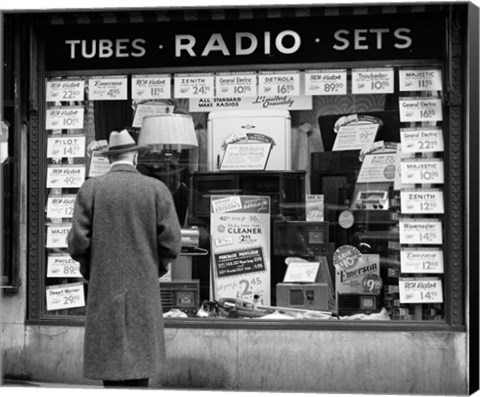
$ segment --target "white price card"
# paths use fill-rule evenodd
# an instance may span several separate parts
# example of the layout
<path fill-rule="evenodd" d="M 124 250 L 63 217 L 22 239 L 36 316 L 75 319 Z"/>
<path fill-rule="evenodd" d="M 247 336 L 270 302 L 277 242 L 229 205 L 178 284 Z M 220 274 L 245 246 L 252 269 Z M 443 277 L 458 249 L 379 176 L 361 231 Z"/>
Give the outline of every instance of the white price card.
<path fill-rule="evenodd" d="M 214 97 L 214 73 L 199 73 L 197 74 L 175 74 L 174 79 L 174 94 L 175 98 L 210 98 Z"/>
<path fill-rule="evenodd" d="M 46 109 L 46 130 L 69 129 L 82 129 L 84 124 L 84 108 L 77 106 L 73 106 L 69 107 L 54 107 Z"/>
<path fill-rule="evenodd" d="M 394 93 L 394 68 L 361 68 L 352 70 L 352 94 L 377 94 Z"/>
<path fill-rule="evenodd" d="M 399 91 L 442 91 L 442 75 L 440 69 L 401 69 L 399 72 Z"/>
<path fill-rule="evenodd" d="M 305 71 L 305 95 L 347 95 L 347 69 L 325 69 L 323 70 L 309 70 Z"/>
<path fill-rule="evenodd" d="M 404 248 L 400 250 L 401 272 L 404 273 L 433 273 L 440 274 L 444 273 L 444 259 L 443 252 L 440 248 L 426 247 L 420 247 L 416 248 Z"/>
<path fill-rule="evenodd" d="M 47 80 L 46 87 L 46 101 L 49 102 L 76 101 L 84 101 L 84 92 L 85 84 L 84 80 L 70 79 L 53 79 Z"/>
<path fill-rule="evenodd" d="M 128 83 L 127 76 L 101 76 L 99 77 L 93 77 L 89 78 L 88 83 L 89 91 L 89 100 L 124 100 L 128 99 Z"/>
<path fill-rule="evenodd" d="M 339 126 L 332 150 L 333 151 L 360 150 L 366 150 L 370 148 L 374 142 L 380 125 L 377 123 L 365 123 L 360 122 Z"/>
<path fill-rule="evenodd" d="M 67 248 L 68 246 L 67 241 L 67 237 L 72 225 L 69 223 L 67 224 L 58 224 L 60 225 L 53 224 L 47 225 L 47 229 L 46 248 Z"/>
<path fill-rule="evenodd" d="M 444 165 L 442 159 L 432 159 L 420 158 L 416 159 L 406 158 L 402 158 L 400 163 L 401 169 L 401 184 L 444 184 Z"/>
<path fill-rule="evenodd" d="M 320 264 L 319 262 L 290 262 L 285 273 L 284 277 L 283 282 L 296 282 L 303 283 L 301 282 L 311 283 L 315 282 L 319 268 Z"/>
<path fill-rule="evenodd" d="M 167 99 L 171 98 L 171 78 L 170 74 L 160 74 L 158 75 L 133 75 L 131 83 L 132 95 L 132 99 L 140 100 L 145 99 Z"/>
<path fill-rule="evenodd" d="M 400 244 L 425 245 L 441 245 L 443 242 L 442 225 L 442 221 L 439 219 L 404 218 L 399 221 Z"/>
<path fill-rule="evenodd" d="M 52 278 L 78 278 L 82 277 L 82 276 L 79 270 L 80 268 L 80 263 L 72 259 L 68 254 L 59 253 L 57 254 L 52 254 L 48 256 L 47 267 L 47 277 Z"/>
<path fill-rule="evenodd" d="M 252 97 L 257 96 L 257 75 L 253 71 L 248 73 L 235 74 L 225 73 L 216 73 L 215 79 L 216 97 L 219 98 L 244 97 Z"/>
<path fill-rule="evenodd" d="M 47 311 L 58 310 L 85 306 L 84 287 L 83 281 L 82 282 L 75 283 L 47 286 L 46 289 L 46 301 Z"/>
<path fill-rule="evenodd" d="M 324 222 L 324 194 L 317 194 L 313 195 L 308 193 L 305 200 L 306 216 L 306 222 Z"/>
<path fill-rule="evenodd" d="M 300 95 L 300 73 L 297 71 L 280 71 L 276 72 L 263 72 L 258 75 L 259 80 L 258 95 L 272 96 L 281 95 L 287 95 L 296 96 Z"/>
<path fill-rule="evenodd" d="M 55 218 L 72 218 L 74 206 L 76 195 L 49 195 L 47 202 L 47 217 L 52 219 Z"/>
<path fill-rule="evenodd" d="M 400 278 L 399 283 L 400 303 L 405 304 L 435 303 L 443 303 L 443 295 L 442 280 L 438 278 L 428 277 L 423 278 Z"/>
<path fill-rule="evenodd" d="M 149 116 L 154 116 L 167 113 L 173 113 L 174 106 L 170 106 L 165 104 L 157 103 L 148 104 L 147 102 L 142 104 L 138 104 L 135 111 L 135 114 L 132 126 L 136 128 L 141 128 L 142 126 L 143 118 Z"/>
<path fill-rule="evenodd" d="M 416 153 L 439 152 L 444 152 L 444 146 L 443 133 L 442 129 L 435 127 L 425 127 L 421 128 L 400 128 L 401 149 L 402 153 Z"/>
<path fill-rule="evenodd" d="M 272 146 L 272 142 L 268 143 L 249 143 L 245 144 L 239 143 L 231 144 L 227 144 L 223 158 L 220 165 L 220 170 L 264 170 L 266 166 Z"/>
<path fill-rule="evenodd" d="M 86 139 L 84 135 L 53 135 L 48 137 L 47 148 L 47 158 L 54 158 L 59 157 L 63 158 L 67 157 L 78 158 L 83 158 L 85 155 L 85 145 Z"/>
<path fill-rule="evenodd" d="M 400 122 L 435 122 L 443 120 L 442 103 L 442 99 L 435 97 L 403 97 L 399 99 L 399 104 Z"/>
<path fill-rule="evenodd" d="M 78 165 L 48 165 L 47 170 L 47 188 L 79 188 L 83 183 L 85 179 L 85 164 L 80 164 Z"/>
<path fill-rule="evenodd" d="M 401 213 L 406 214 L 444 214 L 444 204 L 443 191 L 439 189 L 405 189 L 400 192 L 401 206 Z"/>

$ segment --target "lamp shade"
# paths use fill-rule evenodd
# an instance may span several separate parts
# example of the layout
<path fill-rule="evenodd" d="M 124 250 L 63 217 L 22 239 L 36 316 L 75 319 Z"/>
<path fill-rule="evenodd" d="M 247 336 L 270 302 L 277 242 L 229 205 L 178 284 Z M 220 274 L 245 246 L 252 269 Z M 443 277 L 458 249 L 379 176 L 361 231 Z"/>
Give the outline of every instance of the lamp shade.
<path fill-rule="evenodd" d="M 190 149 L 198 146 L 197 138 L 192 117 L 184 114 L 179 114 L 170 113 L 152 116 L 147 116 L 143 118 L 142 125 L 138 141 L 138 145 L 143 145 L 152 148 L 162 146 L 175 146 L 179 145 L 183 149 Z"/>

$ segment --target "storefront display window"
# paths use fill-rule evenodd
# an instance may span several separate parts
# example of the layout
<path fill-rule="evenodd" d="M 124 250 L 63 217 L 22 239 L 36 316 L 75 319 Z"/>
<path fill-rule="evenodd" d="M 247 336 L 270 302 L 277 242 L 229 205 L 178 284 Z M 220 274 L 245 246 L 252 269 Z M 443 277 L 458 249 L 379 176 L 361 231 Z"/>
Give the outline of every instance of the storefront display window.
<path fill-rule="evenodd" d="M 313 32 L 300 28 L 299 20 L 290 19 L 291 29 L 280 30 L 271 20 L 265 22 L 274 63 L 260 62 L 257 53 L 248 63 L 238 55 L 229 67 L 223 64 L 228 53 L 232 57 L 231 40 L 213 32 L 210 38 L 177 32 L 175 39 L 177 58 L 187 54 L 193 65 L 181 66 L 175 58 L 157 68 L 142 57 L 151 47 L 147 37 L 126 39 L 127 44 L 111 38 L 94 40 L 61 39 L 72 59 L 77 56 L 81 72 L 69 69 L 68 62 L 53 68 L 48 40 L 45 45 L 47 71 L 41 80 L 42 124 L 40 139 L 44 205 L 42 238 L 40 318 L 83 318 L 89 287 L 80 276 L 78 264 L 70 258 L 65 247 L 76 193 L 84 180 L 108 172 L 108 161 L 102 156 L 110 131 L 127 128 L 135 139 L 149 143 L 150 150 L 139 160 L 138 171 L 166 182 L 172 193 L 182 228 L 183 252 L 160 282 L 166 316 L 185 321 L 229 319 L 336 321 L 373 320 L 394 323 L 433 322 L 444 323 L 451 320 L 451 285 L 458 270 L 452 272 L 451 220 L 452 164 L 460 160 L 452 157 L 450 150 L 452 103 L 444 101 L 452 71 L 444 66 L 443 43 L 426 48 L 425 28 L 418 19 L 401 19 L 387 31 L 381 18 L 368 22 L 360 18 L 355 22 L 344 22 L 344 29 L 325 26 L 325 36 L 333 35 L 332 54 L 323 59 L 312 49 L 301 46 Z M 194 137 L 185 142 L 179 137 L 146 141 L 148 119 L 161 135 L 171 124 L 180 132 L 182 117 L 194 126 Z M 128 46 L 130 59 L 126 67 L 112 67 L 110 57 L 88 65 L 88 59 L 97 57 L 100 52 L 119 55 Z M 258 44 L 258 29 L 249 34 L 237 32 L 237 47 L 247 37 Z M 433 33 L 444 28 L 441 18 L 430 23 Z M 209 53 L 223 54 L 222 60 L 208 63 Z M 201 53 L 200 69 L 191 70 Z"/>

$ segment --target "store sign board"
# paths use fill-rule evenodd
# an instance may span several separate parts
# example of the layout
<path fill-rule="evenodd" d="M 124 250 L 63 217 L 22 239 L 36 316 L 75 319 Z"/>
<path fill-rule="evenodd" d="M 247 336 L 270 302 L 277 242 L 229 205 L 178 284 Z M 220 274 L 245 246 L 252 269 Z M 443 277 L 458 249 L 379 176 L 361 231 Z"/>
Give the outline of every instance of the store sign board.
<path fill-rule="evenodd" d="M 264 109 L 295 110 L 312 110 L 312 97 L 303 95 L 298 96 L 279 95 L 275 96 L 240 97 L 220 98 L 212 98 L 196 99 L 194 98 L 189 100 L 189 112 L 204 112 L 214 110 L 225 110 L 256 109 Z"/>
<path fill-rule="evenodd" d="M 347 95 L 347 69 L 325 69 L 323 70 L 305 70 L 305 85 L 304 89 L 306 95 Z"/>
<path fill-rule="evenodd" d="M 442 75 L 440 69 L 399 69 L 399 91 L 442 91 Z"/>
<path fill-rule="evenodd" d="M 222 20 L 209 19 L 204 21 L 178 20 L 147 23 L 82 25 L 78 23 L 73 30 L 71 26 L 51 26 L 46 29 L 45 52 L 46 70 L 86 70 L 194 66 L 307 63 L 377 60 L 414 59 L 442 59 L 443 53 L 442 41 L 437 39 L 444 34 L 445 28 L 443 18 L 425 18 L 421 15 L 410 15 L 392 17 L 371 15 L 359 15 L 352 19 L 339 20 L 334 18 L 320 20 L 314 17 L 284 17 L 279 24 L 277 18 L 232 19 Z"/>
<path fill-rule="evenodd" d="M 437 303 L 443 303 L 442 280 L 438 278 L 428 277 L 423 278 L 400 278 L 399 283 L 400 303 L 404 304 Z"/>
<path fill-rule="evenodd" d="M 74 260 L 67 254 L 52 254 L 48 256 L 47 267 L 47 278 L 65 278 L 70 277 L 74 278 L 78 277 L 78 278 L 82 277 L 82 276 L 79 270 L 80 268 L 80 263 Z"/>
<path fill-rule="evenodd" d="M 435 127 L 419 127 L 415 128 L 400 128 L 401 147 L 402 153 L 419 153 L 440 152 L 444 152 L 444 147 L 443 132 L 441 128 Z"/>
<path fill-rule="evenodd" d="M 440 248 L 426 247 L 419 247 L 415 248 L 410 247 L 400 249 L 401 271 L 403 273 L 438 273 L 442 274 L 444 271 L 444 261 L 443 252 Z"/>
<path fill-rule="evenodd" d="M 254 295 L 259 295 L 261 304 L 270 305 L 270 196 L 211 196 L 211 228 L 212 256 L 211 277 L 213 284 L 212 299 L 218 299 L 224 297 L 238 298 L 253 302 Z"/>
<path fill-rule="evenodd" d="M 46 101 L 49 102 L 77 101 L 84 101 L 85 84 L 84 80 L 64 79 L 48 79 L 46 85 Z"/>
<path fill-rule="evenodd" d="M 404 218 L 399 221 L 400 244 L 425 245 L 439 245 L 443 244 L 442 223 L 441 219 L 435 219 L 431 218 L 427 219 L 417 218 Z"/>
<path fill-rule="evenodd" d="M 83 282 L 79 282 L 75 283 L 47 286 L 46 289 L 46 301 L 47 311 L 58 310 L 85 306 L 85 299 Z"/>
<path fill-rule="evenodd" d="M 67 157 L 78 158 L 80 157 L 83 158 L 85 154 L 85 145 L 86 139 L 84 135 L 53 135 L 48 137 L 47 146 L 47 158 L 63 158 Z"/>

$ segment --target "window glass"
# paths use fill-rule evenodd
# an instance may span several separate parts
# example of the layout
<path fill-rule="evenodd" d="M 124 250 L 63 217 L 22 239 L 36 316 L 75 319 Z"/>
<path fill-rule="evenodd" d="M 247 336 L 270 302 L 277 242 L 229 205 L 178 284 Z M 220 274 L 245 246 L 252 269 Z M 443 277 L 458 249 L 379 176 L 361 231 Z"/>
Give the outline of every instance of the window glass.
<path fill-rule="evenodd" d="M 136 140 L 146 139 L 145 119 L 162 119 L 161 128 L 167 128 L 166 119 L 187 118 L 193 127 L 193 140 L 164 142 L 159 135 L 148 139 L 149 151 L 139 159 L 138 171 L 167 183 L 172 193 L 182 229 L 183 252 L 160 282 L 165 315 L 189 319 L 209 317 L 275 319 L 341 320 L 364 318 L 382 321 L 431 321 L 444 319 L 445 284 L 444 241 L 444 137 L 441 68 L 437 65 L 299 70 L 285 71 L 268 80 L 261 71 L 245 70 L 229 73 L 210 73 L 212 79 L 200 84 L 196 78 L 180 88 L 175 73 L 159 75 L 86 76 L 52 77 L 45 80 L 46 103 L 45 297 L 45 315 L 84 315 L 88 287 L 78 273 L 78 265 L 67 254 L 66 243 L 75 195 L 84 180 L 107 172 L 109 166 L 100 152 L 106 148 L 109 132 L 127 128 Z M 242 95 L 246 90 L 256 90 L 257 96 Z M 267 86 L 276 96 L 263 95 Z M 170 86 L 171 94 L 165 95 L 164 85 Z M 238 95 L 221 95 L 222 89 Z"/>

